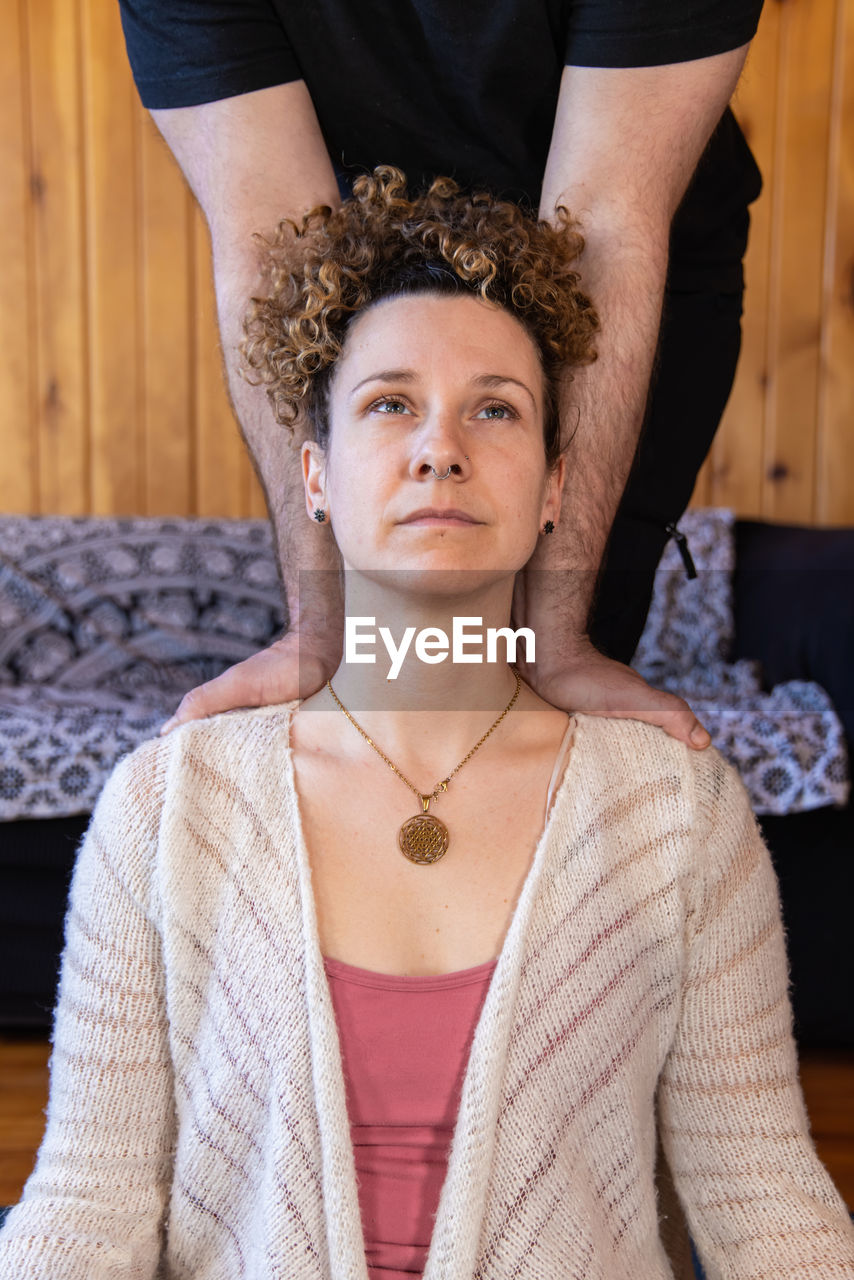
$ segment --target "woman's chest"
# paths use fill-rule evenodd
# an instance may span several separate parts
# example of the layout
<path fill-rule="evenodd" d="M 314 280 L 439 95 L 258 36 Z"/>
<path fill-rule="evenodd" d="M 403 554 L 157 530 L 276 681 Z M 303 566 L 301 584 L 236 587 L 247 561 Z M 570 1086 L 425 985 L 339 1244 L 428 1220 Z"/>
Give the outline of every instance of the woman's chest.
<path fill-rule="evenodd" d="M 442 826 L 437 835 L 448 845 L 440 858 L 430 863 L 413 862 L 404 850 L 417 856 L 418 844 L 412 837 L 412 820 L 423 817 L 422 801 L 392 774 L 372 776 L 368 785 L 362 771 L 328 773 L 321 764 L 300 772 L 299 782 L 302 832 L 308 852 L 321 946 L 324 955 L 366 968 L 402 974 L 449 972 L 483 963 L 498 955 L 543 828 L 550 771 L 544 764 L 517 772 L 472 770 L 469 779 L 456 779 L 428 808 Z"/>

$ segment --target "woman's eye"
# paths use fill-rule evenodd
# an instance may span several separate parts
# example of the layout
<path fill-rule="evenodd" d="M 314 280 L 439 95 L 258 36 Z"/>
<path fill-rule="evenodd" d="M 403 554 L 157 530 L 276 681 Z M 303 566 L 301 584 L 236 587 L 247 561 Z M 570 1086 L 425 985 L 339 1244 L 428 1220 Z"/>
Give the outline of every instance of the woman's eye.
<path fill-rule="evenodd" d="M 408 407 L 403 401 L 392 398 L 375 401 L 370 407 L 371 411 L 377 412 L 386 416 L 401 415 L 408 412 Z"/>
<path fill-rule="evenodd" d="M 492 404 L 484 407 L 477 416 L 484 417 L 488 420 L 508 420 L 516 416 L 515 412 L 508 405 L 500 404 Z"/>

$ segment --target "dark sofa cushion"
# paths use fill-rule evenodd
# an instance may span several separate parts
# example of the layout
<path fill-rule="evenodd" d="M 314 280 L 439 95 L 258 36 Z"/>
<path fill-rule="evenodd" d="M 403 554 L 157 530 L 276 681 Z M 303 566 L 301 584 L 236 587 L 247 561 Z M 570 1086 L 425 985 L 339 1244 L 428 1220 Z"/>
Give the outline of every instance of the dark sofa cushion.
<path fill-rule="evenodd" d="M 792 983 L 791 995 L 795 1019 L 795 1033 L 800 1045 L 854 1048 L 854 953 L 851 912 L 854 899 L 854 806 L 842 808 L 825 808 L 803 813 L 763 816 L 759 821 L 778 876 Z"/>
<path fill-rule="evenodd" d="M 794 679 L 816 681 L 829 693 L 846 734 L 849 760 L 854 759 L 854 528 L 813 528 L 739 520 L 735 524 L 734 637 L 731 658 L 759 659 L 764 688 Z M 854 1046 L 854 952 L 851 910 L 854 899 L 854 804 L 842 808 L 824 808 L 806 813 L 761 817 L 760 822 L 778 874 L 787 933 L 797 1037 L 802 1044 Z"/>
<path fill-rule="evenodd" d="M 89 823 L 89 814 L 62 818 L 22 820 L 0 824 L 0 985 L 0 1025 L 4 1027 L 45 1027 L 50 1024 L 62 945 L 67 892 L 78 846 Z"/>
<path fill-rule="evenodd" d="M 761 661 L 764 688 L 794 679 L 814 680 L 828 692 L 845 730 L 850 756 L 854 759 L 854 528 L 810 528 L 739 520 L 735 525 L 734 628 L 732 659 L 757 658 Z"/>

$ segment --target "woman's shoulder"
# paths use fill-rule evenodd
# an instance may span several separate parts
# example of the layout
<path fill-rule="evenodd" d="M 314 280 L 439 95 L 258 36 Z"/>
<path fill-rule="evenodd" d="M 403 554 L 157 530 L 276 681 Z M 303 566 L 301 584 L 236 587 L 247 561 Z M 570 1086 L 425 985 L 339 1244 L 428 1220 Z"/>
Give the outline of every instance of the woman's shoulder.
<path fill-rule="evenodd" d="M 174 794 L 192 779 L 197 781 L 245 776 L 258 777 L 273 748 L 287 749 L 291 717 L 299 703 L 294 702 L 230 711 L 202 720 L 188 722 L 164 736 L 146 740 L 117 764 L 102 790 L 99 806 L 131 805 L 139 814 L 148 813 L 154 817 L 161 810 L 168 792 Z"/>
<path fill-rule="evenodd" d="M 247 851 L 255 834 L 278 814 L 285 827 L 292 808 L 287 758 L 289 725 L 295 702 L 256 709 L 235 711 L 181 726 L 163 737 L 148 740 L 122 759 L 111 773 L 96 804 L 84 846 L 90 863 L 99 849 L 110 851 L 123 878 L 141 900 L 150 897 L 152 884 L 177 869 L 182 877 L 195 864 L 220 863 L 207 857 L 212 847 Z"/>
<path fill-rule="evenodd" d="M 299 699 L 290 702 L 257 707 L 231 710 L 203 719 L 190 721 L 172 730 L 168 734 L 146 741 L 127 757 L 127 761 L 153 759 L 172 762 L 199 752 L 214 756 L 220 753 L 230 753 L 234 746 L 247 740 L 257 742 L 267 739 L 274 740 L 288 733 L 291 719 L 299 704 Z"/>
<path fill-rule="evenodd" d="M 636 874 L 645 875 L 655 865 L 666 878 L 675 877 L 683 885 L 692 909 L 701 907 L 720 884 L 750 880 L 753 875 L 773 886 L 769 859 L 745 789 L 736 771 L 713 745 L 699 752 L 670 737 L 661 728 L 638 721 L 577 715 L 575 772 L 568 770 L 562 790 L 563 813 L 569 831 L 597 832 L 596 857 L 623 861 L 629 846 L 643 851 L 643 857 L 632 860 Z"/>
<path fill-rule="evenodd" d="M 575 712 L 574 718 L 590 752 L 605 755 L 615 755 L 616 759 L 625 761 L 633 771 L 648 767 L 657 768 L 698 768 L 701 773 L 710 768 L 729 767 L 714 745 L 699 751 L 691 748 L 656 725 L 638 719 L 598 716 Z"/>
<path fill-rule="evenodd" d="M 713 744 L 702 750 L 692 749 L 657 726 L 634 719 L 608 718 L 576 713 L 576 750 L 582 771 L 597 782 L 607 781 L 609 791 L 622 786 L 634 790 L 643 785 L 655 785 L 681 795 L 699 820 L 705 815 L 713 821 L 715 813 L 734 807 L 740 811 L 749 810 L 749 800 L 737 772 Z"/>

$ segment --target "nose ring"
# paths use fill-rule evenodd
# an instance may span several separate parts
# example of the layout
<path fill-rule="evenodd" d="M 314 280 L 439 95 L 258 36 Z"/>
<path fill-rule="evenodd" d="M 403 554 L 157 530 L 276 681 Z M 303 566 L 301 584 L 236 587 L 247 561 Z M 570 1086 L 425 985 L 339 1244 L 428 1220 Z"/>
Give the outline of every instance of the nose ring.
<path fill-rule="evenodd" d="M 440 475 L 436 471 L 432 464 L 430 468 L 435 478 L 441 480 L 448 478 L 451 474 L 452 468 L 450 464 L 447 470 L 444 474 Z"/>

